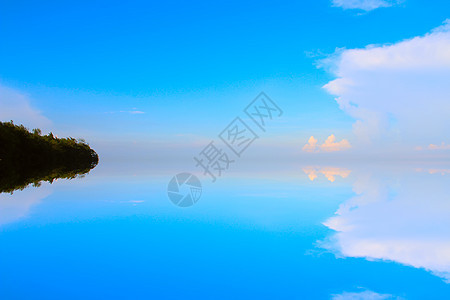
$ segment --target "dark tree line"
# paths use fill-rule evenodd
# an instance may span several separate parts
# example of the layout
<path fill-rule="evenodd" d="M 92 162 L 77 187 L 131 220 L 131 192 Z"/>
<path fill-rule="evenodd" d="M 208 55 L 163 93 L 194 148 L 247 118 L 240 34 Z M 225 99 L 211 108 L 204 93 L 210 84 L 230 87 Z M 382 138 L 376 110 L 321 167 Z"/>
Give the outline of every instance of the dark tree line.
<path fill-rule="evenodd" d="M 87 173 L 98 164 L 98 154 L 83 140 L 79 140 L 72 138 L 55 138 L 51 132 L 47 135 L 42 135 L 41 130 L 37 129 L 30 131 L 22 125 L 16 125 L 12 122 L 0 122 L 0 192 L 12 192 L 17 189 L 22 189 L 26 187 L 30 184 L 38 185 L 42 181 L 47 181 L 51 183 L 55 178 L 67 178 L 71 179 Z"/>

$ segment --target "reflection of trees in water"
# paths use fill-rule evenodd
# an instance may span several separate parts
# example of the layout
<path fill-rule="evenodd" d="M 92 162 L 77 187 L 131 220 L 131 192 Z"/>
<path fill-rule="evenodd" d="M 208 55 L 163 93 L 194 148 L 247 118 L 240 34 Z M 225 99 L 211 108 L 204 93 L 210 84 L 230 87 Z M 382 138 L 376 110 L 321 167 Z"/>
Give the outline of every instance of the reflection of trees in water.
<path fill-rule="evenodd" d="M 55 138 L 52 133 L 42 136 L 40 129 L 35 129 L 31 132 L 23 126 L 15 125 L 11 122 L 4 123 L 0 122 L 0 192 L 12 192 L 18 189 L 23 189 L 31 184 L 39 186 L 41 181 L 53 182 L 56 178 L 63 178 L 70 179 L 81 176 L 87 173 L 98 164 L 98 154 L 83 140 L 77 140 L 73 138 Z"/>

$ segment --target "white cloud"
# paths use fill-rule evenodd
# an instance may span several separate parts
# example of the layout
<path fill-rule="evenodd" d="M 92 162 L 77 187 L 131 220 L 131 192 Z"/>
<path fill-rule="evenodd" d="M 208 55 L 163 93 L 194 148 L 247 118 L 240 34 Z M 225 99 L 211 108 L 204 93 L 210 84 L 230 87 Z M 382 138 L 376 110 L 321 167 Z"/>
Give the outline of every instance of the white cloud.
<path fill-rule="evenodd" d="M 134 107 L 133 110 L 129 110 L 113 111 L 109 111 L 104 113 L 111 114 L 120 113 L 137 114 L 145 114 L 145 112 L 143 111 L 136 110 Z"/>
<path fill-rule="evenodd" d="M 358 9 L 366 11 L 370 11 L 378 8 L 385 7 L 389 7 L 397 4 L 401 1 L 391 0 L 332 0 L 332 2 L 333 6 L 337 7 L 341 7 L 344 9 Z"/>
<path fill-rule="evenodd" d="M 316 152 L 317 150 L 318 145 L 317 144 L 318 140 L 311 136 L 308 141 L 308 143 L 303 146 L 302 150 L 308 152 Z"/>
<path fill-rule="evenodd" d="M 340 142 L 336 142 L 336 139 L 334 135 L 332 135 L 334 134 L 330 135 L 320 147 L 321 149 L 322 150 L 326 152 L 332 152 L 341 151 L 347 149 L 351 147 L 349 142 L 345 139 L 342 139 Z"/>
<path fill-rule="evenodd" d="M 39 128 L 45 132 L 50 130 L 51 122 L 31 105 L 31 99 L 22 93 L 10 88 L 0 85 L 0 121 L 8 121 L 13 120 L 15 124 L 22 124 L 30 129 L 35 128 Z M 0 225 L 13 222 L 27 215 L 31 207 L 39 202 L 50 194 L 50 190 L 44 185 L 38 189 L 28 188 L 22 191 L 16 191 L 13 195 L 4 193 L 0 193 Z"/>
<path fill-rule="evenodd" d="M 399 298 L 389 294 L 380 294 L 369 290 L 365 290 L 361 292 L 344 292 L 340 294 L 332 295 L 332 300 L 376 300 L 395 299 L 401 299 Z"/>
<path fill-rule="evenodd" d="M 335 138 L 334 134 L 331 134 L 325 141 L 323 144 L 319 145 L 316 143 L 319 141 L 312 136 L 309 138 L 308 143 L 303 146 L 302 150 L 306 152 L 333 152 L 342 151 L 351 148 L 350 144 L 346 139 L 342 139 L 340 142 L 336 142 L 336 138 Z"/>
<path fill-rule="evenodd" d="M 444 25 L 423 36 L 413 38 L 393 44 L 380 46 L 370 45 L 363 49 L 340 50 L 334 58 L 323 62 L 333 70 L 337 78 L 324 86 L 327 91 L 335 96 L 340 108 L 356 120 L 353 127 L 358 143 L 373 144 L 374 141 L 383 148 L 388 143 L 396 142 L 411 143 L 411 145 L 424 144 L 429 144 L 449 136 L 450 118 L 450 85 L 448 84 L 450 76 L 450 22 L 446 21 Z"/>
<path fill-rule="evenodd" d="M 31 99 L 27 96 L 13 89 L 0 85 L 0 121 L 8 121 L 13 120 L 15 124 L 22 124 L 27 127 L 31 128 L 41 128 L 45 134 L 50 128 L 51 124 L 50 120 L 43 116 L 41 112 L 34 108 L 31 104 Z"/>

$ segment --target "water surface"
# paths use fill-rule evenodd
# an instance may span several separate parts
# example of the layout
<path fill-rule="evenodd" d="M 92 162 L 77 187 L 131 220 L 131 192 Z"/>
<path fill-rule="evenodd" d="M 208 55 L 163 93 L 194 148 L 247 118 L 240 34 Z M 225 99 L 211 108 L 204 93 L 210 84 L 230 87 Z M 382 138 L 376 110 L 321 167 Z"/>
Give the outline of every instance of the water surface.
<path fill-rule="evenodd" d="M 58 181 L 0 196 L 0 299 L 150 299 L 210 298 L 267 299 L 344 299 L 354 296 L 373 299 L 449 299 L 450 292 L 450 166 L 443 164 L 373 164 L 369 165 L 341 164 L 287 164 L 270 167 L 250 162 L 243 164 L 213 183 L 206 177 L 199 175 L 203 185 L 203 194 L 198 203 L 188 208 L 180 208 L 169 202 L 166 191 L 167 183 L 179 171 L 188 170 L 188 166 L 161 167 L 152 163 L 104 161 L 85 178 Z"/>

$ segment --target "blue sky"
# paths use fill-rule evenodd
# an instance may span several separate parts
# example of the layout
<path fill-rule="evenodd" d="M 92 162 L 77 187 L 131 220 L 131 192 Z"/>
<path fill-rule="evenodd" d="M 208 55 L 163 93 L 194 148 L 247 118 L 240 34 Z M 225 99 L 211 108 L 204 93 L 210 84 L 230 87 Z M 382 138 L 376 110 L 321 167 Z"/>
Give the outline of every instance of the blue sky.
<path fill-rule="evenodd" d="M 347 1 L 343 0 L 325 1 L 231 1 L 215 3 L 209 1 L 165 2 L 132 1 L 127 4 L 108 1 L 45 1 L 37 3 L 32 1 L 1 1 L 0 10 L 0 85 L 19 95 L 24 95 L 31 108 L 50 122 L 35 121 L 26 115 L 14 114 L 17 123 L 47 128 L 61 135 L 83 136 L 94 144 L 99 141 L 178 141 L 182 135 L 208 139 L 216 136 L 260 91 L 264 91 L 285 110 L 284 121 L 274 126 L 269 135 L 284 141 L 294 136 L 300 149 L 312 134 L 322 142 L 333 133 L 337 140 L 348 139 L 352 145 L 359 144 L 353 126 L 358 116 L 339 108 L 334 96 L 321 87 L 337 77 L 331 70 L 338 64 L 317 68 L 320 61 L 334 55 L 337 50 L 363 48 L 371 44 L 394 44 L 406 39 L 425 35 L 441 25 L 448 17 L 449 1 L 422 1 L 406 0 L 399 3 L 370 0 Z M 361 9 L 350 9 L 348 3 L 389 3 L 382 7 L 368 11 Z M 442 137 L 415 141 L 415 146 L 450 142 Z M 3 114 L 1 118 L 7 120 L 10 116 Z"/>
<path fill-rule="evenodd" d="M 297 285 L 300 277 L 307 293 L 344 299 L 361 286 L 360 294 L 395 294 L 448 293 L 450 250 L 446 196 L 449 168 L 437 162 L 435 168 L 417 168 L 413 163 L 404 175 L 389 161 L 368 160 L 376 167 L 392 167 L 392 175 L 370 174 L 366 164 L 352 164 L 330 155 L 347 154 L 352 158 L 375 151 L 404 158 L 406 152 L 437 160 L 450 157 L 450 21 L 449 1 L 336 0 L 310 1 L 179 1 L 71 1 L 0 1 L 0 121 L 10 120 L 65 136 L 84 137 L 100 155 L 101 163 L 84 181 L 65 182 L 4 196 L 2 225 L 31 214 L 34 218 L 8 225 L 13 230 L 3 236 L 5 246 L 0 251 L 20 258 L 7 260 L 10 287 L 24 295 L 49 286 L 54 278 L 64 290 L 66 282 L 87 281 L 86 290 L 101 286 L 110 294 L 124 286 L 116 280 L 129 269 L 131 275 L 124 285 L 143 286 L 154 278 L 156 293 L 173 286 L 171 272 L 181 265 L 182 271 L 208 274 L 179 286 L 184 294 L 197 291 L 197 282 L 210 282 L 212 277 L 203 269 L 216 263 L 216 254 L 225 258 L 217 270 L 225 270 L 225 279 L 248 292 L 247 279 L 256 274 L 254 289 L 263 296 L 271 295 L 260 289 L 261 283 L 271 292 L 294 292 L 287 287 Z M 203 171 L 195 166 L 191 158 L 220 133 L 263 90 L 285 111 L 250 150 L 247 157 L 231 168 L 228 181 L 218 181 L 213 188 L 205 175 L 204 201 L 188 212 L 175 209 L 166 198 L 166 184 L 172 175 L 183 170 Z M 203 242 L 186 253 L 195 260 L 173 259 L 185 240 L 198 241 L 201 233 Z M 231 237 L 252 247 L 243 249 L 255 259 L 240 261 L 242 248 L 228 248 Z M 342 257 L 305 255 L 319 239 L 321 247 Z M 133 254 L 105 273 L 103 266 L 132 248 Z M 27 289 L 17 289 L 17 275 L 35 280 Z M 132 167 L 125 163 L 107 164 L 105 159 L 136 158 Z M 92 281 L 83 268 L 88 262 L 97 267 Z M 241 228 L 258 232 L 255 240 L 245 231 L 236 232 Z M 67 266 L 71 276 L 56 272 L 63 265 Z M 86 238 L 102 248 L 79 242 Z M 105 227 L 116 229 L 99 238 Z M 271 262 L 274 249 L 283 254 Z M 149 232 L 157 233 L 153 238 L 141 239 Z M 218 236 L 226 236 L 217 243 L 208 243 Z M 261 162 L 259 152 L 272 158 Z M 269 276 L 283 273 L 274 283 Z M 217 288 L 229 293 L 229 284 Z M 379 264 L 377 259 L 400 264 Z M 71 250 L 61 257 L 61 247 Z M 130 291 L 136 295 L 143 293 L 139 288 Z M 235 273 L 243 264 L 247 271 Z M 100 219 L 113 216 L 113 223 Z M 290 160 L 288 155 L 297 155 L 298 160 Z M 161 277 L 159 265 L 167 271 Z M 28 249 L 38 249 L 27 257 Z M 35 225 L 46 230 L 37 233 Z M 331 165 L 318 168 L 319 162 Z M 137 214 L 139 207 L 147 216 Z M 201 289 L 209 293 L 218 289 Z"/>

